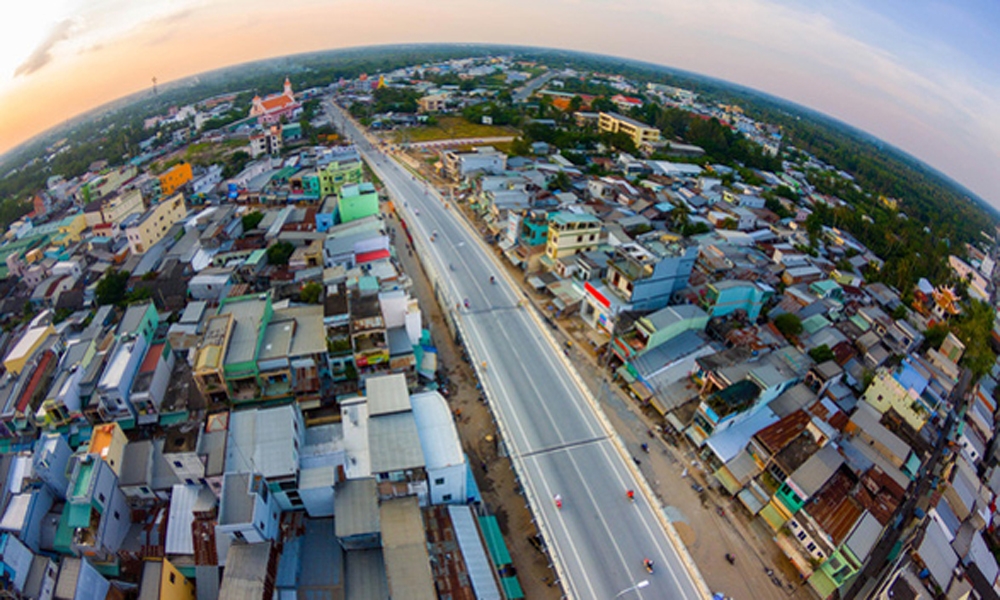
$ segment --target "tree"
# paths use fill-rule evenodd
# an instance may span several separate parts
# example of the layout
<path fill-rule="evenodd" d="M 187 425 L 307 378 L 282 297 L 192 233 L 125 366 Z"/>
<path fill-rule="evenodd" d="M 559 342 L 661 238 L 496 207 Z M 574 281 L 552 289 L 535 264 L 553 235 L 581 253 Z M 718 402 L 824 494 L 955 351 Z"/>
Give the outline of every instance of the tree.
<path fill-rule="evenodd" d="M 559 171 L 548 184 L 548 191 L 566 191 L 570 189 L 571 183 L 569 176 L 563 171 Z"/>
<path fill-rule="evenodd" d="M 308 282 L 301 288 L 299 296 L 300 301 L 309 304 L 318 304 L 322 302 L 322 299 L 324 290 L 323 285 L 317 282 L 311 281 Z"/>
<path fill-rule="evenodd" d="M 596 112 L 615 112 L 616 107 L 611 101 L 604 97 L 600 97 L 595 99 L 591 104 L 591 108 Z"/>
<path fill-rule="evenodd" d="M 774 318 L 774 326 L 787 338 L 797 337 L 803 330 L 801 321 L 798 316 L 791 313 L 784 313 Z"/>
<path fill-rule="evenodd" d="M 901 304 L 896 307 L 892 313 L 892 319 L 898 320 L 906 318 L 908 311 L 905 305 Z"/>
<path fill-rule="evenodd" d="M 283 241 L 280 241 L 268 247 L 266 253 L 269 265 L 287 265 L 290 257 L 296 248 L 291 243 Z"/>
<path fill-rule="evenodd" d="M 949 327 L 943 323 L 937 323 L 924 332 L 924 341 L 922 345 L 923 350 L 939 348 L 942 343 L 949 332 Z"/>
<path fill-rule="evenodd" d="M 242 217 L 242 224 L 244 232 L 249 231 L 257 227 L 264 217 L 262 213 L 258 211 L 254 211 L 247 214 Z"/>
<path fill-rule="evenodd" d="M 809 351 L 808 353 L 813 360 L 817 363 L 823 363 L 835 359 L 835 356 L 832 350 L 825 344 L 823 344 Z"/>
<path fill-rule="evenodd" d="M 128 283 L 130 275 L 129 271 L 118 271 L 111 268 L 98 283 L 95 291 L 96 299 L 98 305 L 121 305 L 125 300 L 127 293 Z"/>
<path fill-rule="evenodd" d="M 579 111 L 582 105 L 582 98 L 578 95 L 574 95 L 569 102 L 568 108 L 568 112 L 573 113 Z"/>

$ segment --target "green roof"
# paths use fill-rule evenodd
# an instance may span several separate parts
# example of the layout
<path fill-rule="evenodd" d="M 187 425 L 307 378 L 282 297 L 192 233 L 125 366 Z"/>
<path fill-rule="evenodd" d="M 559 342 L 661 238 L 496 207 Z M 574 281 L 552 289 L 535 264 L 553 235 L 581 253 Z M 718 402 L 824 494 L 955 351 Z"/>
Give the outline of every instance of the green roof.
<path fill-rule="evenodd" d="M 253 251 L 246 260 L 246 264 L 251 265 L 255 265 L 259 264 L 262 259 L 266 256 L 266 250 L 262 249 L 258 249 Z"/>
<path fill-rule="evenodd" d="M 498 568 L 512 563 L 511 557 L 503 539 L 497 520 L 495 516 L 481 516 L 479 519 L 480 528 L 494 563 Z"/>
<path fill-rule="evenodd" d="M 67 555 L 72 554 L 72 544 L 74 529 L 69 523 L 69 512 L 68 507 L 62 513 L 59 522 L 53 544 L 53 548 L 59 552 Z"/>
<path fill-rule="evenodd" d="M 88 502 L 87 504 L 68 504 L 64 512 L 68 514 L 67 523 L 69 527 L 76 528 L 84 528 L 90 526 L 90 519 L 91 507 Z"/>
<path fill-rule="evenodd" d="M 522 598 L 526 598 L 516 576 L 501 577 L 501 584 L 503 588 L 505 597 L 510 600 L 514 600 Z"/>
<path fill-rule="evenodd" d="M 802 321 L 803 328 L 807 333 L 811 335 L 817 331 L 831 324 L 822 314 L 816 314 Z"/>

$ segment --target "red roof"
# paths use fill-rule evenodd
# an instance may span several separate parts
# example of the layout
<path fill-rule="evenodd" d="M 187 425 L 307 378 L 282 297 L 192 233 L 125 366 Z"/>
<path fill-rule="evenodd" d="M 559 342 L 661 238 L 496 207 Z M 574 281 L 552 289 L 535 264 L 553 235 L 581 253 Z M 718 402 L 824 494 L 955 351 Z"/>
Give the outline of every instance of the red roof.
<path fill-rule="evenodd" d="M 44 350 L 37 366 L 32 374 L 28 384 L 24 389 L 17 403 L 17 412 L 24 413 L 30 401 L 34 396 L 40 384 L 47 374 L 47 369 L 49 365 L 55 358 L 55 353 L 50 350 Z"/>
<path fill-rule="evenodd" d="M 373 251 L 358 253 L 356 256 L 356 263 L 361 264 L 391 257 L 389 250 L 383 249 Z"/>
<path fill-rule="evenodd" d="M 150 371 L 154 371 L 163 351 L 165 344 L 163 343 L 158 343 L 150 347 L 144 358 L 139 370 L 140 373 Z"/>
<path fill-rule="evenodd" d="M 282 94 L 276 96 L 263 99 L 261 103 L 265 111 L 269 113 L 287 108 L 296 103 L 295 100 Z"/>

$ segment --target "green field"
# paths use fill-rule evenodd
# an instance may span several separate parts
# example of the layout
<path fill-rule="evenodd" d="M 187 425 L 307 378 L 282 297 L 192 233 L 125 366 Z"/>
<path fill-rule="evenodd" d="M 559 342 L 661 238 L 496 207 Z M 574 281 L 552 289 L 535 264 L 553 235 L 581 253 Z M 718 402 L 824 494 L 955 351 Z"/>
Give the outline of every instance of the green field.
<path fill-rule="evenodd" d="M 436 125 L 417 127 L 395 132 L 393 138 L 395 142 L 423 142 L 450 139 L 517 136 L 519 131 L 509 127 L 470 123 L 461 117 L 440 117 Z"/>

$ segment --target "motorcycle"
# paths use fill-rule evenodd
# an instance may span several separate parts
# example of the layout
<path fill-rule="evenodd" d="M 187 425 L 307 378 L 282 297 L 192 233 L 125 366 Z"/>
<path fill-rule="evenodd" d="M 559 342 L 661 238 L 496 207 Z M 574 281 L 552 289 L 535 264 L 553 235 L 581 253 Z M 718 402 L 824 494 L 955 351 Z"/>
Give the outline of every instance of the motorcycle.
<path fill-rule="evenodd" d="M 648 573 L 652 574 L 654 572 L 653 567 L 653 561 L 647 558 L 643 560 L 643 564 Z"/>
<path fill-rule="evenodd" d="M 635 500 L 634 490 L 627 490 L 626 495 L 628 499 L 632 502 L 636 501 Z"/>
<path fill-rule="evenodd" d="M 728 564 L 734 565 L 735 561 L 735 558 L 733 554 L 727 553 L 725 556 L 726 560 L 730 563 Z"/>
<path fill-rule="evenodd" d="M 558 510 L 562 508 L 562 501 L 561 496 L 557 495 L 554 496 L 554 502 Z"/>

